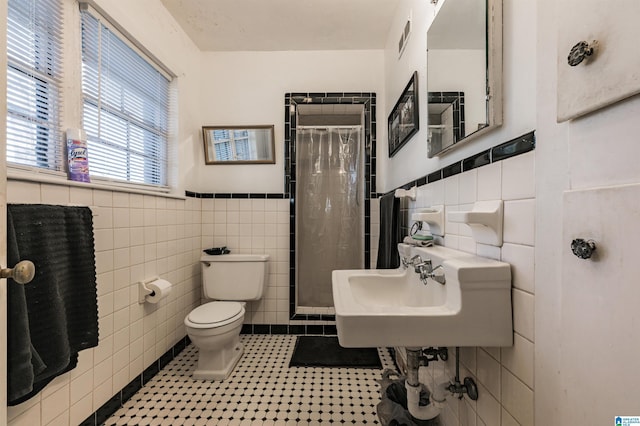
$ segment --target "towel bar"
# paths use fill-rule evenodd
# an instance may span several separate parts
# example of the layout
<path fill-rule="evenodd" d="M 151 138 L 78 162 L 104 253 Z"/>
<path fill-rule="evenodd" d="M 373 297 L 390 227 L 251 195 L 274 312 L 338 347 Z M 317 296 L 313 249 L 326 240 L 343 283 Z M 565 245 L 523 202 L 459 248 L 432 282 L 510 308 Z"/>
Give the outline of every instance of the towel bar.
<path fill-rule="evenodd" d="M 27 260 L 23 260 L 16 264 L 14 268 L 4 268 L 0 269 L 0 278 L 12 278 L 16 282 L 20 284 L 25 284 L 30 282 L 34 278 L 35 274 L 35 266 L 32 261 Z"/>

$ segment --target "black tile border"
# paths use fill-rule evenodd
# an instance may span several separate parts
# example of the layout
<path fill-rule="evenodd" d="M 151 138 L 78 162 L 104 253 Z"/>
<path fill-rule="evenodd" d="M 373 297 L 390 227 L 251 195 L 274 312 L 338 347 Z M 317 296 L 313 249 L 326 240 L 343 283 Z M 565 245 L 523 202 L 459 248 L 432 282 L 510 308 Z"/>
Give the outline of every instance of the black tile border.
<path fill-rule="evenodd" d="M 431 183 L 442 179 L 442 170 L 438 170 L 438 171 L 431 173 L 426 176 L 427 178 L 427 183 Z"/>
<path fill-rule="evenodd" d="M 324 93 L 312 92 L 304 93 L 298 92 L 296 93 L 285 93 L 284 102 L 285 132 L 284 138 L 285 156 L 285 186 L 286 196 L 290 201 L 290 255 L 289 280 L 290 284 L 289 301 L 289 312 L 291 320 L 327 320 L 331 321 L 335 320 L 335 316 L 331 319 L 315 319 L 317 318 L 331 317 L 326 315 L 314 315 L 296 314 L 296 295 L 295 234 L 296 208 L 295 204 L 296 184 L 296 111 L 297 104 L 361 104 L 364 108 L 365 158 L 365 206 L 364 269 L 369 269 L 371 264 L 370 217 L 370 205 L 371 199 L 376 197 L 376 145 L 377 141 L 376 92 L 328 92 Z M 314 335 L 320 330 L 313 330 Z"/>
<path fill-rule="evenodd" d="M 337 329 L 335 324 L 325 324 L 321 325 L 305 324 L 295 324 L 291 325 L 285 324 L 243 324 L 241 331 L 241 334 L 246 335 L 261 334 L 272 335 L 321 335 L 332 336 L 337 335 Z"/>
<path fill-rule="evenodd" d="M 283 199 L 288 198 L 285 193 L 201 193 L 190 191 L 185 191 L 185 197 L 208 199 Z"/>
<path fill-rule="evenodd" d="M 80 424 L 82 426 L 97 426 L 101 425 L 119 409 L 139 390 L 147 383 L 165 366 L 190 344 L 190 340 L 187 335 L 179 340 L 176 344 L 155 361 L 140 374 L 119 391 Z"/>
<path fill-rule="evenodd" d="M 462 168 L 465 170 L 469 170 L 483 166 L 491 163 L 491 150 L 489 149 L 475 155 L 462 160 Z"/>
<path fill-rule="evenodd" d="M 442 174 L 443 178 L 445 178 L 458 174 L 462 172 L 462 162 L 457 162 L 443 168 L 442 170 Z"/>
<path fill-rule="evenodd" d="M 536 148 L 535 130 L 528 133 L 498 145 L 446 166 L 439 170 L 432 172 L 427 175 L 400 186 L 388 192 L 393 192 L 399 188 L 409 189 L 414 186 L 421 186 L 430 183 L 477 168 L 519 155 L 529 152 Z M 381 197 L 387 193 L 378 193 L 377 198 Z"/>
<path fill-rule="evenodd" d="M 511 157 L 525 153 L 535 149 L 535 139 L 534 130 L 532 132 L 501 144 L 491 148 L 491 161 L 494 162 L 500 161 Z"/>

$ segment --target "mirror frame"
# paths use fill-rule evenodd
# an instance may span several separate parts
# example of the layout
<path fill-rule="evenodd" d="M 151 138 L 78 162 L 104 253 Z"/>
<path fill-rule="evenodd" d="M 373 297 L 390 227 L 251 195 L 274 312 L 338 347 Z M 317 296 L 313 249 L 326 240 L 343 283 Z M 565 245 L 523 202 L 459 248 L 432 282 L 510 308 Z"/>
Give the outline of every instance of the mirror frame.
<path fill-rule="evenodd" d="M 245 164 L 276 164 L 275 149 L 274 125 L 249 125 L 241 126 L 202 126 L 203 138 L 203 143 L 206 165 L 222 165 Z M 269 140 L 268 142 L 271 156 L 270 159 L 258 160 L 232 160 L 220 161 L 210 157 L 208 148 L 213 142 L 211 138 L 211 130 L 269 130 Z"/>
<path fill-rule="evenodd" d="M 430 158 L 437 157 L 447 153 L 499 127 L 503 124 L 503 94 L 502 79 L 503 57 L 503 23 L 502 18 L 503 8 L 503 4 L 502 0 L 486 0 L 487 26 L 486 30 L 487 40 L 486 97 L 486 108 L 488 125 L 460 139 L 451 145 L 432 155 Z M 436 13 L 434 20 L 438 17 Z M 427 86 L 427 95 L 429 90 Z"/>

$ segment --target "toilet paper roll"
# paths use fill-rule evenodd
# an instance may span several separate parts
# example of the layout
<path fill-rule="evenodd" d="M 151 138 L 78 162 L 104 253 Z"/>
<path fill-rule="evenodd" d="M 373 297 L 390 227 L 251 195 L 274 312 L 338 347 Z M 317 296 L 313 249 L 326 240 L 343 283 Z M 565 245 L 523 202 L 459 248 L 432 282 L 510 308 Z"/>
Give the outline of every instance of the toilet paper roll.
<path fill-rule="evenodd" d="M 158 279 L 145 285 L 147 288 L 153 292 L 144 298 L 148 302 L 152 304 L 156 304 L 170 293 L 172 287 L 171 283 L 163 279 Z"/>

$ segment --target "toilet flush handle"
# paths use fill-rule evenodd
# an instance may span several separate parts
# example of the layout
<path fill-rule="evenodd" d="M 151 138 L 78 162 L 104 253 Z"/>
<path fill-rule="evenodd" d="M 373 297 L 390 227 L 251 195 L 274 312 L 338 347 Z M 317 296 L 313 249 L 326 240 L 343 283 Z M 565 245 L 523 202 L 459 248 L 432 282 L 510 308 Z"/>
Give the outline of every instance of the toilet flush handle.
<path fill-rule="evenodd" d="M 210 267 L 211 265 L 211 263 L 209 262 L 203 262 L 201 263 L 207 267 Z"/>

